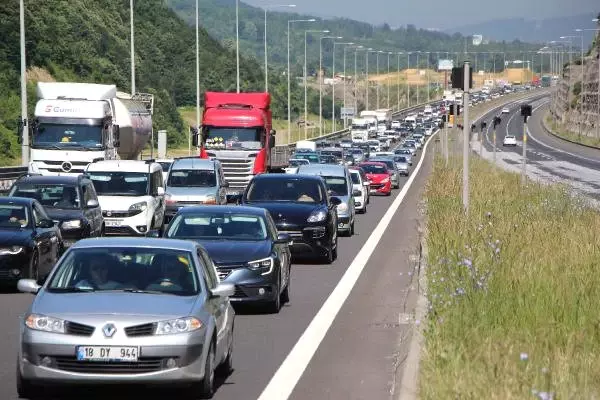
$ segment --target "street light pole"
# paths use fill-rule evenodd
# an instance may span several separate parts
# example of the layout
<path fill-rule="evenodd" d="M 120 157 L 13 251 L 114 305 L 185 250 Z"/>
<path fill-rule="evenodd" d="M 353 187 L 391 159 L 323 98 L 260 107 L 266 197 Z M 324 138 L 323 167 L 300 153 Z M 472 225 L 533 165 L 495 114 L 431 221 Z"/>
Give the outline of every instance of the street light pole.
<path fill-rule="evenodd" d="M 21 119 L 20 124 L 22 132 L 21 133 L 22 139 L 21 143 L 22 157 L 22 166 L 28 166 L 30 158 L 29 149 L 29 129 L 27 103 L 27 95 L 26 60 L 25 31 L 25 17 L 24 0 L 20 0 L 20 63 L 21 85 Z"/>
<path fill-rule="evenodd" d="M 131 62 L 130 60 L 131 66 L 131 95 L 134 95 L 136 91 L 135 64 L 135 48 L 134 41 L 135 43 L 134 36 L 134 0 L 130 0 L 130 54 Z"/>
<path fill-rule="evenodd" d="M 290 27 L 292 23 L 301 22 L 315 22 L 317 19 L 305 19 L 303 20 L 288 20 L 287 39 L 287 78 L 288 100 L 288 142 L 291 137 L 291 92 L 290 69 Z"/>
<path fill-rule="evenodd" d="M 199 41 L 199 1 L 197 0 L 195 2 L 195 11 L 196 23 L 195 27 L 196 43 L 196 55 L 195 53 L 196 61 L 196 125 L 199 134 L 200 118 L 200 76 Z M 191 134 L 188 133 L 188 155 L 191 156 Z"/>
<path fill-rule="evenodd" d="M 352 45 L 355 43 L 351 42 L 334 42 L 333 45 L 333 49 L 332 76 L 332 133 L 335 132 L 336 128 L 336 123 L 335 102 L 335 51 L 336 45 Z"/>
<path fill-rule="evenodd" d="M 407 107 L 410 108 L 410 88 L 408 72 L 410 68 L 410 54 L 412 54 L 411 52 L 407 52 L 407 61 L 406 78 L 407 98 Z"/>
<path fill-rule="evenodd" d="M 319 133 L 321 137 L 323 134 L 322 111 L 322 93 L 323 77 L 324 77 L 322 65 L 322 41 L 325 39 L 342 39 L 341 35 L 337 37 L 331 36 L 320 37 L 319 61 L 319 129 L 320 129 Z"/>
<path fill-rule="evenodd" d="M 380 107 L 379 87 L 380 85 L 378 80 L 377 82 L 376 89 L 376 93 L 377 109 L 381 108 Z M 376 61 L 376 69 L 378 77 L 379 77 L 380 72 L 379 61 L 379 55 L 384 52 L 380 50 L 380 51 L 377 52 Z"/>
<path fill-rule="evenodd" d="M 402 52 L 398 52 L 397 55 L 397 103 L 397 110 L 400 110 L 400 87 L 401 83 L 400 74 L 400 55 L 404 54 Z"/>
<path fill-rule="evenodd" d="M 307 124 L 308 120 L 307 101 L 307 33 L 329 33 L 329 30 L 305 30 L 304 47 L 304 67 L 303 71 L 304 79 L 304 121 L 304 136 L 307 140 L 307 135 L 308 129 Z"/>
<path fill-rule="evenodd" d="M 387 86 L 387 107 L 389 110 L 390 106 L 390 80 L 389 82 L 390 76 L 390 56 L 392 53 L 393 52 L 388 52 L 387 63 L 388 70 L 387 71 L 387 80 L 386 78 Z"/>
<path fill-rule="evenodd" d="M 240 94 L 240 64 L 239 43 L 239 0 L 236 0 L 236 92 Z"/>
<path fill-rule="evenodd" d="M 265 92 L 268 92 L 268 62 L 267 39 L 267 13 L 269 7 L 296 7 L 296 4 L 290 4 L 286 5 L 269 5 L 265 6 L 264 11 L 264 58 L 265 80 Z"/>
<path fill-rule="evenodd" d="M 418 81 L 420 82 L 420 69 L 419 71 L 420 65 L 420 59 L 419 61 L 420 55 L 420 51 L 417 51 L 417 62 L 416 66 L 417 74 Z M 419 86 L 417 82 L 417 100 L 416 98 L 417 104 L 421 104 L 419 102 Z"/>

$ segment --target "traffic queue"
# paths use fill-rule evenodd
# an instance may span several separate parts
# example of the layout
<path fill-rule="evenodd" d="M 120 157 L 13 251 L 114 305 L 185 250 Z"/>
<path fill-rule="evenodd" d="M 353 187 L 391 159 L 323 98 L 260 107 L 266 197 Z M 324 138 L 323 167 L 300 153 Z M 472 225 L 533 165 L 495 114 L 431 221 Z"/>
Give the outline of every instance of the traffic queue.
<path fill-rule="evenodd" d="M 299 142 L 284 173 L 256 174 L 242 193 L 227 196 L 227 184 L 220 161 L 193 157 L 157 161 L 111 160 L 93 162 L 79 177 L 25 176 L 16 181 L 6 197 L 0 197 L 0 283 L 17 286 L 18 291 L 35 294 L 31 307 L 23 318 L 17 366 L 17 388 L 20 396 L 28 398 L 43 392 L 46 384 L 156 383 L 182 386 L 191 395 L 213 396 L 216 375 L 232 372 L 235 307 L 245 303 L 275 314 L 291 299 L 293 263 L 306 258 L 331 265 L 338 256 L 340 236 L 353 237 L 360 214 L 365 214 L 376 196 L 390 196 L 402 186 L 402 178 L 410 175 L 413 162 L 438 123 L 432 115 L 410 122 L 398 120 L 366 141 Z"/>

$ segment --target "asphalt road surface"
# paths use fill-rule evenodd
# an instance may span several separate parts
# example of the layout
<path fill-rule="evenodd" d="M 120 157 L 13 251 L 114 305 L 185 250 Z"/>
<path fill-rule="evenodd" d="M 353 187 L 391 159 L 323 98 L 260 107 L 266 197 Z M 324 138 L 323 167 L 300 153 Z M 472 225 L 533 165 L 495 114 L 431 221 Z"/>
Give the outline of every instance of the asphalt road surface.
<path fill-rule="evenodd" d="M 427 152 L 426 161 L 365 267 L 352 291 L 305 370 L 301 371 L 301 378 L 294 389 L 293 382 L 287 382 L 293 399 L 383 399 L 389 397 L 399 375 L 411 330 L 410 321 L 404 316 L 411 313 L 416 296 L 412 280 L 416 264 L 414 255 L 418 253 L 417 203 L 431 164 L 431 155 L 436 145 L 432 142 Z M 258 313 L 250 309 L 242 309 L 237 314 L 234 347 L 234 372 L 221 383 L 214 398 L 218 400 L 231 399 L 257 399 L 355 258 L 400 191 L 395 189 L 390 197 L 372 197 L 366 215 L 357 215 L 356 234 L 349 238 L 340 238 L 338 258 L 332 265 L 306 264 L 294 264 L 291 285 L 291 301 L 276 315 Z M 0 293 L 0 327 L 3 339 L 0 345 L 0 400 L 16 400 L 15 371 L 20 317 L 26 310 L 32 299 L 31 295 L 16 293 Z M 94 391 L 102 399 L 140 396 L 139 390 L 119 387 L 106 393 Z M 168 392 L 148 392 L 145 397 L 174 395 Z M 68 393 L 56 393 L 50 398 L 64 398 Z M 88 398 L 93 394 L 87 389 L 84 396 Z M 80 398 L 84 393 L 74 393 L 75 398 Z M 402 178 L 401 185 L 405 184 L 408 178 Z M 415 157 L 413 169 L 419 161 Z"/>
<path fill-rule="evenodd" d="M 533 106 L 533 115 L 528 119 L 527 126 L 528 133 L 527 148 L 527 175 L 533 178 L 552 183 L 565 183 L 572 187 L 575 192 L 596 200 L 600 200 L 600 150 L 577 145 L 560 139 L 550 134 L 543 128 L 542 121 L 548 108 L 549 96 L 535 97 L 527 102 Z M 497 129 L 496 143 L 497 147 L 497 160 L 505 168 L 516 172 L 520 171 L 523 147 L 523 136 L 524 128 L 523 119 L 520 115 L 520 106 L 518 101 L 510 107 L 511 113 L 502 115 L 502 123 Z M 488 127 L 483 136 L 484 149 L 483 156 L 487 159 L 492 159 L 493 137 L 491 125 L 488 121 Z M 511 134 L 516 137 L 517 143 L 516 147 L 504 147 L 502 143 L 505 134 Z M 490 122 L 495 113 L 491 112 L 486 115 L 485 119 Z M 479 143 L 472 143 L 474 151 L 479 152 Z"/>

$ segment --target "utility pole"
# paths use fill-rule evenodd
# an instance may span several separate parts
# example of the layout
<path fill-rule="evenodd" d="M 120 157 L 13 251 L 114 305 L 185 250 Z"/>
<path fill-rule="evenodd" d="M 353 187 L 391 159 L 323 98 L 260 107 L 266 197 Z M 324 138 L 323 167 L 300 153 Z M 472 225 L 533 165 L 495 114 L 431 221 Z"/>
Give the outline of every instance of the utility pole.
<path fill-rule="evenodd" d="M 135 48 L 134 41 L 135 43 L 134 36 L 134 0 L 130 0 L 130 54 L 131 62 L 130 60 L 131 66 L 131 95 L 133 96 L 136 92 L 135 64 Z"/>
<path fill-rule="evenodd" d="M 239 0 L 236 0 L 236 89 L 237 93 L 240 93 L 240 65 L 239 42 Z"/>
<path fill-rule="evenodd" d="M 22 166 L 28 166 L 30 158 L 29 149 L 29 129 L 27 103 L 27 95 L 26 60 L 25 33 L 25 19 L 24 0 L 20 0 L 20 63 L 21 85 L 21 121 L 20 121 L 22 140 Z"/>
<path fill-rule="evenodd" d="M 463 119 L 464 117 L 463 127 L 463 191 L 462 195 L 464 211 L 468 214 L 469 208 L 469 152 L 471 128 L 469 118 L 469 105 L 470 77 L 470 66 L 469 61 L 465 61 L 463 73 L 464 80 L 463 101 Z"/>
<path fill-rule="evenodd" d="M 521 115 L 523 118 L 523 138 L 522 161 L 521 182 L 522 186 L 526 184 L 526 169 L 527 161 L 526 157 L 527 143 L 527 134 L 528 130 L 527 127 L 527 123 L 528 117 L 530 117 L 532 113 L 532 106 L 528 104 L 522 104 L 521 107 Z"/>
<path fill-rule="evenodd" d="M 195 1 L 196 21 L 195 29 L 196 41 L 196 52 L 195 56 L 196 60 L 196 125 L 199 134 L 200 116 L 200 74 L 199 51 L 199 7 L 198 0 Z M 191 135 L 188 135 L 188 155 L 191 156 Z"/>

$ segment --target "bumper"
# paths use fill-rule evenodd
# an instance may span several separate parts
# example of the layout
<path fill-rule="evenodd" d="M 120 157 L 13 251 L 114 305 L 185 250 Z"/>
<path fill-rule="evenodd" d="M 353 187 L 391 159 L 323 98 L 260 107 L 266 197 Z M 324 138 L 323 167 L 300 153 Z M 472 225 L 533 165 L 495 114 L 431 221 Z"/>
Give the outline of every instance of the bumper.
<path fill-rule="evenodd" d="M 293 241 L 293 244 L 289 246 L 291 253 L 298 256 L 312 256 L 319 257 L 327 254 L 328 251 L 331 244 L 331 234 L 325 226 L 312 226 L 294 230 L 288 230 L 284 227 L 278 227 L 278 231 L 281 233 L 286 233 L 290 235 Z"/>
<path fill-rule="evenodd" d="M 399 174 L 403 176 L 409 176 L 409 171 L 407 170 L 399 170 Z"/>
<path fill-rule="evenodd" d="M 143 212 L 134 216 L 122 218 L 115 218 L 107 216 L 104 216 L 105 224 L 105 235 L 123 235 L 144 236 L 152 228 L 150 225 L 150 219 L 147 212 Z"/>
<path fill-rule="evenodd" d="M 362 210 L 366 207 L 366 203 L 367 199 L 366 195 L 359 197 L 354 197 L 355 210 Z"/>
<path fill-rule="evenodd" d="M 235 285 L 235 294 L 229 298 L 231 303 L 264 303 L 273 301 L 279 296 L 277 283 L 279 270 L 277 266 L 273 268 L 272 272 L 267 275 L 261 275 L 260 272 L 250 270 L 238 265 L 233 266 L 217 266 L 218 274 L 222 282 L 229 283 Z"/>
<path fill-rule="evenodd" d="M 338 215 L 338 230 L 345 231 L 349 231 L 351 228 L 351 219 L 350 215 L 345 215 L 341 214 L 343 215 Z"/>
<path fill-rule="evenodd" d="M 15 255 L 5 255 L 0 257 L 0 284 L 5 283 L 10 283 L 8 284 L 16 283 L 20 278 L 25 278 L 28 272 L 29 263 L 30 261 L 28 252 Z"/>
<path fill-rule="evenodd" d="M 65 249 L 73 245 L 79 240 L 89 238 L 90 236 L 88 230 L 87 232 L 82 229 L 70 230 L 65 230 L 61 229 L 61 234 L 63 246 Z"/>
<path fill-rule="evenodd" d="M 372 184 L 370 187 L 370 193 L 373 194 L 387 194 L 391 193 L 391 181 L 385 184 Z"/>
<path fill-rule="evenodd" d="M 189 344 L 178 343 L 174 345 L 168 345 L 163 343 L 159 345 L 144 345 L 145 340 L 139 340 L 140 344 L 131 344 L 139 347 L 140 358 L 135 362 L 88 362 L 78 361 L 76 357 L 76 346 L 86 342 L 89 338 L 78 339 L 70 335 L 70 339 L 65 340 L 70 344 L 25 343 L 21 346 L 18 363 L 18 367 L 23 378 L 34 383 L 75 384 L 99 384 L 144 383 L 165 384 L 197 382 L 204 377 L 204 346 L 202 342 L 193 342 Z"/>

